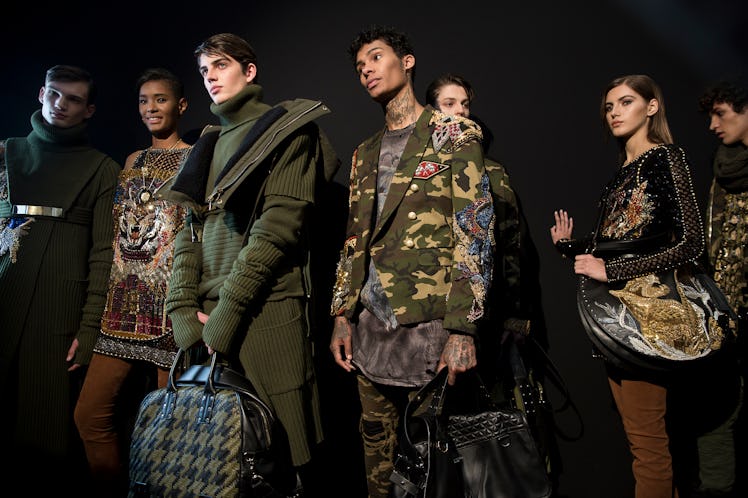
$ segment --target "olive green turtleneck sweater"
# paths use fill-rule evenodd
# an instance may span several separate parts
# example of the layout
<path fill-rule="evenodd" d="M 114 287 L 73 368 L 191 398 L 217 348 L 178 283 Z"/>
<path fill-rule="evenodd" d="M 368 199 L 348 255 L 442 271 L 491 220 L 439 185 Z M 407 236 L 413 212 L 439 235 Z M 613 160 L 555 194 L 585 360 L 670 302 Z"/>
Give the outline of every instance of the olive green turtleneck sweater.
<path fill-rule="evenodd" d="M 304 316 L 304 293 L 299 245 L 307 209 L 313 203 L 316 169 L 321 158 L 318 127 L 300 118 L 317 103 L 300 99 L 283 103 L 286 114 L 268 127 L 261 138 L 231 166 L 231 172 L 221 175 L 224 166 L 268 106 L 260 103 L 261 87 L 251 85 L 233 98 L 211 109 L 221 120 L 222 130 L 212 150 L 213 133 L 206 134 L 195 144 L 190 162 L 184 165 L 178 180 L 211 177 L 204 194 L 195 194 L 185 201 L 195 212 L 203 214 L 217 178 L 221 187 L 239 171 L 248 170 L 236 191 L 218 208 L 204 212 L 202 243 L 192 243 L 189 226 L 181 232 L 176 243 L 172 277 L 166 304 L 173 326 L 175 341 L 183 348 L 191 347 L 201 339 L 219 353 L 237 354 L 247 376 L 252 382 L 261 398 L 275 410 L 288 435 L 294 464 L 301 465 L 311 459 L 311 446 L 322 439 L 320 411 L 307 325 Z M 255 205 L 258 188 L 264 183 L 264 191 L 245 243 L 245 230 Z M 210 316 L 204 327 L 197 318 L 198 310 Z M 254 163 L 260 149 L 270 153 L 262 162 Z M 288 137 L 276 140 L 281 130 Z M 206 195 L 197 200 L 194 195 Z"/>
<path fill-rule="evenodd" d="M 110 158 L 90 145 L 86 132 L 87 122 L 70 128 L 61 128 L 48 124 L 38 110 L 31 117 L 32 132 L 26 138 L 12 138 L 7 140 L 5 154 L 8 179 L 8 197 L 0 200 L 0 216 L 9 216 L 13 205 L 31 205 L 63 208 L 63 217 L 58 219 L 39 217 L 28 226 L 28 235 L 20 237 L 16 263 L 6 266 L 5 259 L 0 265 L 0 285 L 6 286 L 11 299 L 17 306 L 15 315 L 24 315 L 19 311 L 26 308 L 24 293 L 9 283 L 18 275 L 23 289 L 34 285 L 33 275 L 39 275 L 37 268 L 45 262 L 29 260 L 34 245 L 47 244 L 47 252 L 54 246 L 58 236 L 80 232 L 77 239 L 73 236 L 59 248 L 68 252 L 68 261 L 54 271 L 62 278 L 69 277 L 80 267 L 86 272 L 80 276 L 88 284 L 84 302 L 77 305 L 72 316 L 77 316 L 82 305 L 82 316 L 75 336 L 80 343 L 74 362 L 88 365 L 99 329 L 112 255 L 112 231 L 111 212 L 113 195 L 120 166 Z M 59 220 L 70 220 L 68 231 L 58 227 Z M 39 293 L 52 292 L 51 288 L 34 290 Z M 47 226 L 52 231 L 51 240 L 46 234 Z M 56 300 L 55 296 L 49 294 L 43 299 Z M 6 326 L 5 335 L 14 335 Z M 54 257 L 63 257 L 64 253 L 60 252 Z M 48 259 L 52 256 L 38 256 Z"/>
<path fill-rule="evenodd" d="M 285 297 L 303 297 L 302 274 L 296 251 L 306 208 L 313 200 L 316 167 L 310 156 L 311 136 L 300 134 L 284 145 L 274 162 L 273 171 L 265 187 L 263 209 L 251 227 L 247 243 L 243 246 L 247 218 L 254 205 L 254 199 L 246 199 L 242 213 L 217 209 L 209 212 L 203 224 L 202 257 L 193 252 L 188 258 L 189 233 L 182 233 L 176 249 L 174 274 L 167 306 L 174 325 L 175 337 L 181 347 L 189 347 L 201 338 L 217 351 L 227 352 L 247 307 L 260 309 L 265 301 L 279 301 Z M 211 160 L 207 197 L 212 192 L 215 180 L 252 126 L 271 107 L 261 102 L 262 88 L 253 84 L 222 104 L 211 106 L 211 112 L 220 118 L 222 128 Z M 204 328 L 195 317 L 194 297 L 210 317 Z M 245 181 L 262 182 L 270 164 L 261 166 Z M 190 296 L 187 288 L 195 284 L 196 295 Z M 199 279 L 194 281 L 194 272 L 199 272 Z"/>
<path fill-rule="evenodd" d="M 219 139 L 214 150 L 208 182 L 207 194 L 209 195 L 216 178 L 235 151 L 239 148 L 240 143 L 249 130 L 262 115 L 272 107 L 260 101 L 263 95 L 262 88 L 255 84 L 247 87 L 234 97 L 221 104 L 212 104 L 210 108 L 212 113 L 219 118 L 222 128 Z"/>
<path fill-rule="evenodd" d="M 7 429 L 11 435 L 11 446 L 30 449 L 46 462 L 72 461 L 77 436 L 71 430 L 79 377 L 67 371 L 71 364 L 89 364 L 101 321 L 112 258 L 112 201 L 120 167 L 114 160 L 89 146 L 85 133 L 85 124 L 65 129 L 49 125 L 37 110 L 31 120 L 33 131 L 26 137 L 11 138 L 6 141 L 5 155 L 0 154 L 0 385 L 10 387 L 6 407 L 15 423 Z M 62 216 L 11 216 L 13 204 L 62 208 Z M 75 338 L 79 347 L 72 361 L 65 360 Z M 3 170 L 7 171 L 8 189 L 3 188 Z M 16 243 L 8 251 L 7 238 L 14 238 Z"/>

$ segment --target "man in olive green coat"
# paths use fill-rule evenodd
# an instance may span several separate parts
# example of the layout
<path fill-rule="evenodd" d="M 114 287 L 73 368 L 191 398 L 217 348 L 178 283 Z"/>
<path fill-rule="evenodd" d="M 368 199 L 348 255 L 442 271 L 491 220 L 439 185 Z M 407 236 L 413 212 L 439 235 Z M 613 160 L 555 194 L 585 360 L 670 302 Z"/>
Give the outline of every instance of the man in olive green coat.
<path fill-rule="evenodd" d="M 322 440 L 319 400 L 306 315 L 307 296 L 311 284 L 305 280 L 307 253 L 305 236 L 315 201 L 315 191 L 324 174 L 331 179 L 338 162 L 314 120 L 331 112 L 322 102 L 298 99 L 271 106 L 262 102 L 263 89 L 257 82 L 256 54 L 245 40 L 228 32 L 209 37 L 195 50 L 200 74 L 213 102 L 210 111 L 220 119 L 221 127 L 206 127 L 172 185 L 163 195 L 188 207 L 191 217 L 177 239 L 170 288 L 166 301 L 177 344 L 186 349 L 203 341 L 210 351 L 238 359 L 263 400 L 273 408 L 289 437 L 293 462 L 300 469 L 303 481 L 316 444 Z"/>
<path fill-rule="evenodd" d="M 8 478 L 23 484 L 31 492 L 46 496 L 46 485 L 57 487 L 67 485 L 59 478 L 86 472 L 85 457 L 72 417 L 84 365 L 89 364 L 100 325 L 112 256 L 112 202 L 120 166 L 108 156 L 90 146 L 86 132 L 88 119 L 95 113 L 95 86 L 89 73 L 79 67 L 55 66 L 48 70 L 38 98 L 43 107 L 31 116 L 32 131 L 27 137 L 10 138 L 0 144 L 0 386 L 5 397 L 0 419 L 10 441 L 9 461 L 2 467 Z"/>

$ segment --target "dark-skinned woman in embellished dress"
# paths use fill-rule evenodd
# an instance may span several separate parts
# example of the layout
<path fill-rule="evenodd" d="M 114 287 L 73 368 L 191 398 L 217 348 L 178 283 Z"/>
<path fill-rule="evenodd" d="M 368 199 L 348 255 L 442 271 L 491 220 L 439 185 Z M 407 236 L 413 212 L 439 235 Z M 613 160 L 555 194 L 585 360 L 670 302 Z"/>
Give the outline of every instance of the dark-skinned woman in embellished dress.
<path fill-rule="evenodd" d="M 129 443 L 123 422 L 118 419 L 118 413 L 129 413 L 121 406 L 128 402 L 139 403 L 139 398 L 133 394 L 127 395 L 122 388 L 135 376 L 156 378 L 158 387 L 164 387 L 178 348 L 174 342 L 171 322 L 164 308 L 164 301 L 171 272 L 175 236 L 184 224 L 185 212 L 182 207 L 156 197 L 155 190 L 175 174 L 192 147 L 179 138 L 178 123 L 187 106 L 181 81 L 171 72 L 161 67 L 143 71 L 136 84 L 140 117 L 151 135 L 151 147 L 130 154 L 120 175 L 113 208 L 114 237 L 113 244 L 114 255 L 101 329 L 75 412 L 75 421 L 81 435 L 98 496 L 105 497 L 125 496 L 127 488 L 127 466 L 125 457 Z"/>

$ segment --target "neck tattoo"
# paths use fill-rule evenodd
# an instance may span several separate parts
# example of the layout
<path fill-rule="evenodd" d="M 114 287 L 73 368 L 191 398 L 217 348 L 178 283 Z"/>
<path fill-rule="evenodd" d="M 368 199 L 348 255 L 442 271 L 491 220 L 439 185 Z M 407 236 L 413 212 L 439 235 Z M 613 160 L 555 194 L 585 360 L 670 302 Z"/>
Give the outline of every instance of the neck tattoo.
<path fill-rule="evenodd" d="M 394 99 L 387 104 L 386 113 L 386 122 L 389 129 L 401 129 L 416 121 L 415 110 L 415 101 L 410 92 Z"/>

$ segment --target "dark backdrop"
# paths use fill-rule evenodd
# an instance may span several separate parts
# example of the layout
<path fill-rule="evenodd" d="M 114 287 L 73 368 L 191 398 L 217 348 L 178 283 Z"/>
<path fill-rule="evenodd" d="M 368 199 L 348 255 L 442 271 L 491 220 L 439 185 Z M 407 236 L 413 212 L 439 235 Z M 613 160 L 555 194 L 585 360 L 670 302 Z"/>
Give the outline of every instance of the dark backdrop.
<path fill-rule="evenodd" d="M 704 208 L 716 140 L 707 129 L 707 118 L 697 112 L 697 98 L 708 83 L 722 75 L 746 70 L 748 9 L 744 0 L 635 0 L 484 2 L 382 0 L 374 2 L 204 2 L 197 4 L 161 2 L 33 3 L 4 6 L 0 34 L 3 50 L 0 137 L 27 135 L 30 115 L 39 105 L 37 98 L 46 68 L 57 63 L 79 64 L 91 70 L 101 87 L 90 133 L 96 145 L 122 163 L 129 152 L 149 145 L 148 136 L 139 119 L 133 82 L 143 68 L 159 65 L 169 67 L 184 78 L 190 105 L 183 122 L 183 134 L 215 121 L 192 55 L 195 45 L 211 34 L 228 30 L 247 37 L 259 54 L 259 75 L 268 102 L 298 97 L 324 100 L 334 112 L 321 120 L 343 163 L 337 180 L 345 184 L 354 146 L 383 125 L 382 112 L 359 85 L 347 55 L 347 45 L 358 30 L 371 22 L 392 24 L 410 33 L 417 53 L 416 88 L 421 101 L 428 82 L 442 71 L 458 72 L 470 80 L 478 91 L 473 109 L 495 136 L 489 152 L 506 166 L 521 200 L 537 252 L 541 325 L 545 322 L 550 355 L 565 378 L 578 411 L 565 409 L 556 414 L 561 459 L 560 493 L 573 498 L 630 497 L 633 484 L 625 438 L 609 393 L 601 362 L 590 357 L 590 347 L 575 312 L 575 280 L 568 262 L 558 256 L 548 240 L 553 210 L 565 207 L 574 217 L 578 234 L 592 230 L 598 193 L 616 168 L 616 147 L 605 140 L 598 114 L 600 91 L 616 75 L 644 72 L 654 77 L 664 89 L 667 112 L 675 138 L 690 155 L 698 198 Z M 328 437 L 324 478 L 343 496 L 361 496 L 360 465 L 355 418 L 357 407 L 351 379 L 331 368 L 325 343 L 319 346 Z M 561 393 L 550 385 L 549 396 L 558 408 L 562 405 Z"/>

